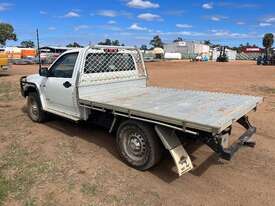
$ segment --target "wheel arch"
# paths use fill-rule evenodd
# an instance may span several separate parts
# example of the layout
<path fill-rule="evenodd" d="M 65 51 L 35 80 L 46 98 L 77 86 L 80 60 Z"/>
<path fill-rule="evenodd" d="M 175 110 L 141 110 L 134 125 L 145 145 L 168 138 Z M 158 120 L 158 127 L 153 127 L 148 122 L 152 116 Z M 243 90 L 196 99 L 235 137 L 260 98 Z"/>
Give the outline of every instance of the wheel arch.
<path fill-rule="evenodd" d="M 41 93 L 38 88 L 36 84 L 34 83 L 28 83 L 25 87 L 23 96 L 26 97 L 28 97 L 30 93 L 34 92 L 35 94 L 36 92 L 40 100 L 40 103 L 43 109 L 45 108 L 45 103 L 41 95 Z"/>

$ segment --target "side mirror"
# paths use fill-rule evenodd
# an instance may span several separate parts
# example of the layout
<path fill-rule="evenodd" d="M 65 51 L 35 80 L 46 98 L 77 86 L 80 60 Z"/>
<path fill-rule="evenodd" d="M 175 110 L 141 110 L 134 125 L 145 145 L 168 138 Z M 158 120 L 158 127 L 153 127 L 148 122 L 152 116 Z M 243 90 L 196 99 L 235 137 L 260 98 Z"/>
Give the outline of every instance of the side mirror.
<path fill-rule="evenodd" d="M 43 68 L 39 69 L 39 75 L 44 77 L 48 77 L 49 75 L 49 71 L 47 67 L 41 67 Z"/>

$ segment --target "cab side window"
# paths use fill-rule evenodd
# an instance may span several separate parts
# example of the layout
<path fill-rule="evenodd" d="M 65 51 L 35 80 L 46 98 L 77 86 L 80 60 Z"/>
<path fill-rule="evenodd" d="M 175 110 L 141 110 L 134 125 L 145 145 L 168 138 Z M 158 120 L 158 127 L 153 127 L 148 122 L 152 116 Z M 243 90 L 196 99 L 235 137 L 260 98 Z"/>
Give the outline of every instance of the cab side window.
<path fill-rule="evenodd" d="M 78 53 L 68 53 L 70 54 L 66 54 L 61 57 L 55 63 L 51 68 L 50 71 L 50 77 L 63 78 L 72 78 L 73 73 L 76 62 L 78 55 Z"/>

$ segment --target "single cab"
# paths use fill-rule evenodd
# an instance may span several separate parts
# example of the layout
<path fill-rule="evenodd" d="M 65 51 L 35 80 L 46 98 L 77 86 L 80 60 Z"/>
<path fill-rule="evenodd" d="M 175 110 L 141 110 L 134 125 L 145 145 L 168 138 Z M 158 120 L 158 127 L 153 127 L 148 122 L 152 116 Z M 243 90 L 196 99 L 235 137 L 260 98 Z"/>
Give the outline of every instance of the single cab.
<path fill-rule="evenodd" d="M 129 47 L 90 46 L 85 48 L 71 50 L 64 53 L 48 68 L 41 68 L 38 74 L 22 77 L 20 82 L 22 95 L 27 98 L 28 113 L 33 122 L 45 122 L 48 112 L 76 121 L 87 121 L 104 126 L 112 133 L 116 133 L 116 140 L 118 151 L 122 159 L 129 165 L 140 170 L 146 170 L 157 164 L 161 159 L 164 149 L 169 150 L 174 160 L 179 176 L 189 171 L 193 168 L 190 157 L 182 145 L 182 140 L 189 138 L 196 139 L 207 145 L 223 159 L 230 160 L 235 152 L 242 146 L 254 146 L 255 142 L 250 139 L 257 129 L 248 122 L 248 113 L 256 110 L 257 106 L 264 100 L 260 97 L 220 93 L 153 87 L 147 85 L 148 78 L 142 55 L 138 49 Z M 227 145 L 234 121 L 245 127 L 245 131 L 233 145 Z"/>

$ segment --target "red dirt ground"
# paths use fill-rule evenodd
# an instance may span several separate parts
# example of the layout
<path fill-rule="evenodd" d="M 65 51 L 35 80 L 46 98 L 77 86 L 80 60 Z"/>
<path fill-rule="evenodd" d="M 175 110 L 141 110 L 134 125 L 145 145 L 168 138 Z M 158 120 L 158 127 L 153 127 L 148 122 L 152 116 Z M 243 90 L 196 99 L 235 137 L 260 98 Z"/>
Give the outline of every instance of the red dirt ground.
<path fill-rule="evenodd" d="M 97 127 L 79 125 L 60 118 L 55 118 L 44 124 L 36 124 L 30 121 L 25 111 L 25 99 L 20 97 L 18 84 L 20 76 L 37 72 L 37 66 L 14 66 L 10 76 L 0 76 L 0 204 L 9 205 L 141 205 L 248 205 L 275 205 L 275 84 L 275 67 L 256 66 L 255 62 L 207 63 L 173 62 L 156 62 L 147 64 L 151 85 L 157 86 L 244 94 L 264 96 L 265 100 L 257 112 L 250 114 L 251 122 L 259 128 L 255 138 L 257 142 L 256 149 L 244 148 L 238 152 L 231 162 L 221 161 L 205 146 L 200 147 L 194 146 L 187 148 L 195 166 L 193 171 L 179 178 L 174 170 L 173 160 L 167 155 L 159 165 L 149 171 L 141 172 L 130 168 L 120 161 L 116 150 L 114 137 L 104 130 Z M 237 125 L 233 133 L 233 139 L 243 131 Z"/>

